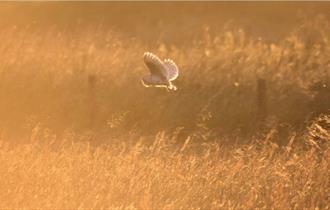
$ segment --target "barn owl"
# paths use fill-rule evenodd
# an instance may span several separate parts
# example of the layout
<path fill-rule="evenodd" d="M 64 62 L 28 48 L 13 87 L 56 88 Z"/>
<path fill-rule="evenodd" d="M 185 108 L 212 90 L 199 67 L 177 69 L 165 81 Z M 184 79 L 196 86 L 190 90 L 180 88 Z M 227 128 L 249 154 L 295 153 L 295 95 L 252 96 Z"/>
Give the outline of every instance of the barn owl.
<path fill-rule="evenodd" d="M 163 61 L 155 55 L 154 54 L 149 52 L 145 52 L 143 58 L 144 56 L 144 61 L 150 72 L 150 74 L 143 77 L 142 80 L 143 85 L 147 87 L 153 86 L 154 87 L 165 87 L 169 90 L 175 90 L 178 88 L 172 84 L 172 81 L 176 79 L 179 75 L 179 71 L 177 66 L 172 60 L 168 59 L 166 59 Z"/>

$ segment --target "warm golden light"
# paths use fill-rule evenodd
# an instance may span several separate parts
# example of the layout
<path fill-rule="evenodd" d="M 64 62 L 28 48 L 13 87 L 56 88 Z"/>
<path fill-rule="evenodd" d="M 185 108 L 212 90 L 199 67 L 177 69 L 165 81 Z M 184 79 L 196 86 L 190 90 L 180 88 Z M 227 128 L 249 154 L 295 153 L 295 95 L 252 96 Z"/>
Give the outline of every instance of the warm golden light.
<path fill-rule="evenodd" d="M 328 2 L 94 2 L 0 2 L 0 171 L 0 209 L 256 209 L 329 209 L 330 145 L 330 19 Z M 146 86 L 161 86 L 166 88 L 144 87 L 141 83 L 141 78 Z"/>

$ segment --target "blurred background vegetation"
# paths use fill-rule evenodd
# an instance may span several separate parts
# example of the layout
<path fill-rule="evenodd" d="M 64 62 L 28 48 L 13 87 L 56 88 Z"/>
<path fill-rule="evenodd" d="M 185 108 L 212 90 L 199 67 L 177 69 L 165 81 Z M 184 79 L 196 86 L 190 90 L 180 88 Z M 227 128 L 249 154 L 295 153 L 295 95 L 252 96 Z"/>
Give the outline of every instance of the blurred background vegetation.
<path fill-rule="evenodd" d="M 0 9 L 0 208 L 87 209 L 318 209 L 330 209 L 330 112 L 330 51 L 329 2 L 321 2 L 103 2 L 0 2 Z M 162 89 L 144 87 L 139 80 L 148 72 L 143 61 L 144 51 L 150 51 L 164 58 L 172 58 L 180 68 L 180 76 L 174 83 L 179 89 L 173 93 Z"/>
<path fill-rule="evenodd" d="M 175 132 L 184 139 L 191 134 L 205 140 L 227 135 L 252 135 L 276 127 L 286 133 L 306 127 L 307 122 L 322 113 L 328 113 L 330 108 L 329 73 L 330 69 L 329 16 L 330 3 L 325 2 L 170 2 L 24 2 L 2 2 L 0 9 L 1 40 L 0 51 L 0 125 L 2 136 L 23 136 L 36 127 L 41 127 L 59 135 L 68 132 L 92 132 L 100 136 L 118 136 L 135 133 L 149 135 L 162 131 Z M 175 83 L 180 90 L 170 93 L 162 89 L 147 89 L 141 85 L 140 78 L 148 72 L 141 57 L 145 51 L 151 51 L 163 58 L 171 58 L 178 64 L 181 74 Z M 263 92 L 257 89 L 261 81 Z"/>

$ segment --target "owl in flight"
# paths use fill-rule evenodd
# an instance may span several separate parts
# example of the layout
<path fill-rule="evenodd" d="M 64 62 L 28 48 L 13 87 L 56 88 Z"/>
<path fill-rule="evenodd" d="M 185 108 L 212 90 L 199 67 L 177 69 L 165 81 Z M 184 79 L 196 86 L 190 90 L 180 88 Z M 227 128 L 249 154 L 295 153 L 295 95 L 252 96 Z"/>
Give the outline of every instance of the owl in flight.
<path fill-rule="evenodd" d="M 143 85 L 147 87 L 153 86 L 154 87 L 165 87 L 169 90 L 175 90 L 178 88 L 171 83 L 171 82 L 177 78 L 179 70 L 175 63 L 172 60 L 168 59 L 163 60 L 165 61 L 160 60 L 157 56 L 149 52 L 145 52 L 143 58 L 144 56 L 144 61 L 150 72 L 150 74 L 143 77 L 142 80 Z"/>

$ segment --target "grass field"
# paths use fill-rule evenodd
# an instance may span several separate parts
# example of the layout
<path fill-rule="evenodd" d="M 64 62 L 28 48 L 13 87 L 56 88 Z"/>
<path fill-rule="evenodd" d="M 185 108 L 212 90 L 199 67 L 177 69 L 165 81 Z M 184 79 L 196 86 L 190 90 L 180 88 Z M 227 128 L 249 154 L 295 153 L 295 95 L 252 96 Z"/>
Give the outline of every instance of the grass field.
<path fill-rule="evenodd" d="M 330 182 L 330 150 L 329 137 L 330 116 L 323 116 L 311 123 L 302 136 L 293 134 L 285 148 L 273 143 L 274 133 L 269 134 L 248 144 L 242 145 L 238 144 L 229 146 L 221 143 L 221 138 L 217 141 L 204 143 L 192 137 L 181 143 L 177 142 L 175 137 L 160 133 L 150 139 L 144 137 L 117 139 L 107 139 L 113 142 L 96 147 L 83 140 L 81 136 L 69 134 L 59 142 L 48 132 L 34 128 L 29 143 L 14 146 L 2 141 L 0 148 L 1 179 L 0 208 L 49 209 L 69 209 L 73 208 L 88 209 L 249 209 L 253 208 L 264 209 L 329 209 Z"/>
<path fill-rule="evenodd" d="M 201 123 L 221 135 L 235 132 L 250 133 L 259 129 L 258 121 L 257 80 L 265 80 L 266 89 L 265 98 L 267 117 L 266 128 L 275 124 L 285 123 L 296 128 L 305 128 L 305 122 L 322 113 L 328 112 L 329 90 L 330 52 L 328 20 L 320 18 L 309 19 L 297 26 L 288 37 L 277 42 L 269 42 L 250 36 L 240 29 L 227 30 L 220 33 L 214 33 L 211 28 L 205 26 L 192 32 L 193 36 L 190 40 L 183 40 L 180 45 L 166 44 L 160 40 L 152 44 L 143 42 L 136 38 L 128 38 L 117 32 L 101 26 L 86 28 L 79 26 L 75 29 L 66 30 L 55 27 L 35 28 L 31 26 L 6 28 L 0 35 L 4 41 L 0 48 L 1 67 L 0 80 L 0 113 L 2 117 L 1 127 L 8 129 L 14 128 L 15 132 L 28 134 L 35 125 L 39 123 L 58 132 L 69 128 L 80 132 L 90 128 L 100 133 L 121 133 L 128 130 L 134 130 L 150 135 L 162 130 L 171 131 L 181 127 L 186 134 L 200 128 Z M 145 51 L 151 51 L 163 58 L 169 57 L 175 60 L 180 69 L 181 75 L 175 83 L 180 88 L 175 93 L 169 93 L 160 89 L 146 89 L 141 84 L 140 78 L 148 72 L 141 57 Z"/>
<path fill-rule="evenodd" d="M 79 24 L 68 27 L 53 25 L 40 27 L 33 23 L 4 26 L 0 32 L 0 151 L 0 208 L 85 209 L 274 209 L 330 209 L 330 165 L 330 77 L 330 31 L 329 20 L 324 16 L 305 17 L 282 38 L 268 39 L 250 34 L 238 25 L 228 24 L 220 30 L 206 24 L 192 27 L 185 37 L 172 42 L 167 37 L 175 32 L 161 31 L 162 25 L 155 26 L 156 36 L 150 41 L 143 35 L 137 36 L 100 24 L 89 25 Z M 180 77 L 173 83 L 179 88 L 174 93 L 161 89 L 143 87 L 140 78 L 147 73 L 142 57 L 145 51 L 153 52 L 163 58 L 172 58 L 180 68 Z"/>

